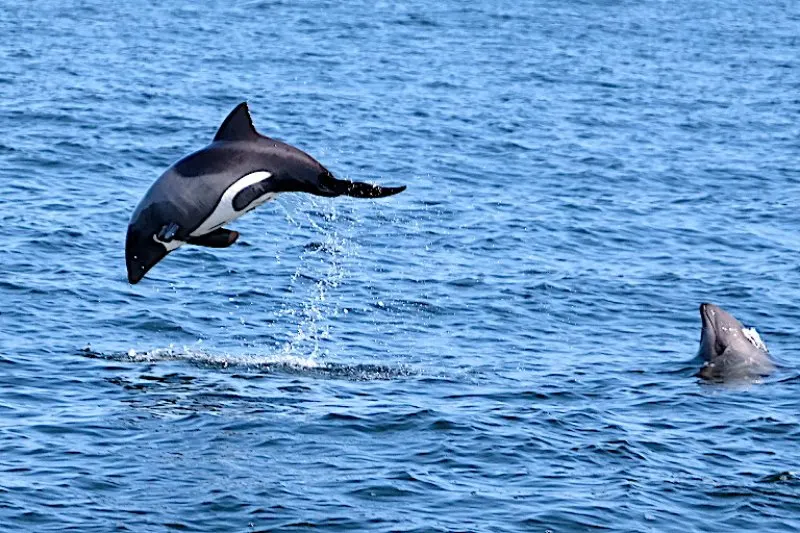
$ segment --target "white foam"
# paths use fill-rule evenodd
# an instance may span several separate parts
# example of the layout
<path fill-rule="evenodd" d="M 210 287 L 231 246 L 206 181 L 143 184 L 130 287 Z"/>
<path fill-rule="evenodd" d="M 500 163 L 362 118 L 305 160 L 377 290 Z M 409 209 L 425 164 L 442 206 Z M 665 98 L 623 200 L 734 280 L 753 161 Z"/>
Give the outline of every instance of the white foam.
<path fill-rule="evenodd" d="M 255 367 L 277 366 L 282 367 L 303 369 L 324 368 L 325 364 L 321 363 L 313 357 L 288 354 L 283 352 L 265 355 L 213 354 L 185 346 L 181 348 L 176 348 L 172 345 L 165 348 L 158 348 L 146 351 L 137 351 L 131 348 L 127 353 L 127 357 L 135 362 L 184 361 L 213 366 L 218 366 L 226 368 L 230 366 Z"/>

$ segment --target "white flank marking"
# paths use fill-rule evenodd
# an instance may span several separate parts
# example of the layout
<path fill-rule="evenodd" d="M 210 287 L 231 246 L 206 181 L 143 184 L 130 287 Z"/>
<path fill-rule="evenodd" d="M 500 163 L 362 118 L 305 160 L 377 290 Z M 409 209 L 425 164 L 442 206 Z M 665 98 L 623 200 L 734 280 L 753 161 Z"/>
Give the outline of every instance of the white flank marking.
<path fill-rule="evenodd" d="M 249 205 L 240 211 L 234 210 L 232 203 L 236 195 L 248 186 L 264 181 L 272 177 L 272 173 L 265 171 L 259 171 L 245 175 L 233 184 L 226 190 L 212 214 L 194 231 L 190 235 L 194 237 L 204 235 L 238 218 L 248 211 L 266 202 L 275 198 L 276 193 L 269 193 L 257 198 Z"/>

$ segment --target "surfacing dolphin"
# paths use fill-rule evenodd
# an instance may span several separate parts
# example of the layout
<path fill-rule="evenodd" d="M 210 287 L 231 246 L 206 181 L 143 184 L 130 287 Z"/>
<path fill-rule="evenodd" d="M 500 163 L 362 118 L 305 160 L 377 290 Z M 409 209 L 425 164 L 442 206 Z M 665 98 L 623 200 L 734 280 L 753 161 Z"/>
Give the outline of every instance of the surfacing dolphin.
<path fill-rule="evenodd" d="M 745 328 L 739 320 L 718 306 L 704 302 L 700 307 L 702 326 L 700 345 L 698 354 L 705 362 L 697 375 L 705 379 L 716 380 L 746 379 L 770 374 L 774 369 L 774 365 L 770 358 L 767 348 L 754 328 Z"/>
<path fill-rule="evenodd" d="M 167 169 L 152 185 L 136 208 L 129 223 L 126 240 L 126 264 L 129 283 L 136 284 L 155 265 L 169 253 L 184 244 L 221 248 L 231 246 L 240 235 L 222 226 L 283 192 L 302 192 L 328 197 L 344 195 L 359 198 L 382 198 L 402 192 L 406 187 L 386 187 L 337 179 L 324 167 L 308 154 L 283 142 L 261 135 L 255 129 L 246 103 L 240 103 L 225 119 L 210 145 L 180 160 Z"/>

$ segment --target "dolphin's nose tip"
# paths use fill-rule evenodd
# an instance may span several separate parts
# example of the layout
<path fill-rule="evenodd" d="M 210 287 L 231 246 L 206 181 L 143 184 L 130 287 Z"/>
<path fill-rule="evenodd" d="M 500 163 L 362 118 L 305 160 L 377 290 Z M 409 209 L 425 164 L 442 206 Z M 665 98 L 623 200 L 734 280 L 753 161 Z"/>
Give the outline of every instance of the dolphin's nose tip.
<path fill-rule="evenodd" d="M 133 285 L 137 283 L 142 279 L 143 275 L 144 268 L 140 265 L 134 262 L 127 264 L 127 277 L 129 284 Z"/>
<path fill-rule="evenodd" d="M 708 317 L 706 318 L 710 319 L 716 315 L 715 310 L 718 308 L 714 304 L 705 302 L 705 303 L 700 304 L 700 312 L 701 316 Z"/>
<path fill-rule="evenodd" d="M 127 277 L 128 279 L 129 284 L 133 285 L 137 283 L 141 280 L 141 276 L 137 275 L 137 273 L 133 272 L 129 272 Z"/>

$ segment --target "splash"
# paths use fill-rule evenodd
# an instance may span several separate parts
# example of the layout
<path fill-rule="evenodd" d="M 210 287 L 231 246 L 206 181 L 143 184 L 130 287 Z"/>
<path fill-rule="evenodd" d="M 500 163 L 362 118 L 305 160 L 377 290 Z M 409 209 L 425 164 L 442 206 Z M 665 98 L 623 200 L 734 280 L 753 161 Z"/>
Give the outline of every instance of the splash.
<path fill-rule="evenodd" d="M 131 349 L 125 354 L 128 361 L 135 362 L 186 361 L 203 366 L 207 366 L 224 368 L 233 367 L 252 368 L 256 369 L 277 366 L 300 369 L 305 368 L 317 368 L 321 364 L 311 357 L 303 357 L 279 353 L 266 355 L 255 355 L 213 354 L 187 346 L 180 348 L 170 345 L 171 346 L 145 351 L 138 351 Z"/>
<path fill-rule="evenodd" d="M 183 361 L 197 367 L 260 373 L 281 373 L 360 381 L 385 380 L 418 375 L 418 371 L 407 365 L 351 364 L 324 362 L 310 356 L 300 356 L 282 353 L 276 353 L 263 355 L 243 354 L 211 353 L 187 346 L 177 347 L 173 345 L 163 348 L 141 351 L 132 348 L 126 352 L 104 353 L 94 350 L 88 345 L 79 352 L 85 357 L 123 363 L 154 363 L 174 361 Z"/>
<path fill-rule="evenodd" d="M 355 254 L 351 237 L 354 226 L 353 218 L 348 224 L 342 224 L 335 203 L 312 200 L 312 209 L 304 212 L 305 221 L 300 225 L 284 206 L 286 220 L 293 225 L 311 227 L 319 238 L 304 246 L 299 258 L 299 264 L 291 279 L 292 292 L 299 296 L 300 304 L 288 304 L 278 313 L 296 322 L 296 329 L 283 344 L 281 350 L 282 356 L 298 356 L 315 360 L 328 355 L 324 347 L 325 341 L 331 338 L 331 319 L 339 315 L 341 311 L 338 299 L 335 295 L 335 290 L 347 276 L 346 261 Z"/>

